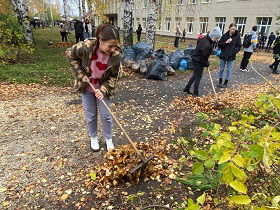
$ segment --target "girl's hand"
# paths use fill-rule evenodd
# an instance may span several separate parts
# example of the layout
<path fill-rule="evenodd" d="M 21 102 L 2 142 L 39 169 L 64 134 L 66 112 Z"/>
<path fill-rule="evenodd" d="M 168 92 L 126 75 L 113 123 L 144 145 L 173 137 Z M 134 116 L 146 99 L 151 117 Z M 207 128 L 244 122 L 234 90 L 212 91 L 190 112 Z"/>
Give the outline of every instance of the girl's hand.
<path fill-rule="evenodd" d="M 104 96 L 103 96 L 102 92 L 98 89 L 96 89 L 95 94 L 96 97 L 100 100 L 102 100 Z"/>
<path fill-rule="evenodd" d="M 90 81 L 87 75 L 84 75 L 82 79 L 82 82 L 90 82 Z"/>

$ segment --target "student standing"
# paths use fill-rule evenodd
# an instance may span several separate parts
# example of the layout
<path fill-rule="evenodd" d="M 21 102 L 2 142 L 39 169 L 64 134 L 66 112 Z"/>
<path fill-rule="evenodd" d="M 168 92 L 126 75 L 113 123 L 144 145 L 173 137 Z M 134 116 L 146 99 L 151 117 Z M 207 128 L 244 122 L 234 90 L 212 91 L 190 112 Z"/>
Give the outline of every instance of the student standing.
<path fill-rule="evenodd" d="M 241 47 L 241 39 L 239 33 L 236 29 L 236 24 L 231 23 L 229 27 L 229 30 L 224 34 L 222 36 L 218 43 L 218 47 L 221 49 L 220 60 L 219 84 L 218 87 L 223 88 L 227 87 L 228 82 L 231 76 L 233 63 L 236 58 L 236 54 L 240 51 Z M 226 78 L 224 84 L 222 83 L 223 81 L 223 73 L 226 65 L 227 65 L 226 72 Z"/>
<path fill-rule="evenodd" d="M 249 72 L 249 69 L 248 71 L 247 66 L 249 62 L 249 60 L 253 52 L 256 47 L 257 43 L 257 37 L 256 33 L 257 29 L 257 26 L 253 26 L 252 29 L 252 30 L 249 34 L 245 35 L 243 43 L 244 46 L 245 39 L 249 41 L 249 46 L 245 47 L 244 48 L 244 52 L 240 67 L 240 71 Z"/>

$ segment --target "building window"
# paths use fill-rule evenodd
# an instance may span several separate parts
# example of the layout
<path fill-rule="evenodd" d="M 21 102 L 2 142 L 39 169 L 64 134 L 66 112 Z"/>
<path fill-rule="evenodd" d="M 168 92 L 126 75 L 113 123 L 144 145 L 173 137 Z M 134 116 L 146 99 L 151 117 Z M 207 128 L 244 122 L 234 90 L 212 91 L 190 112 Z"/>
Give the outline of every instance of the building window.
<path fill-rule="evenodd" d="M 212 1 L 210 0 L 202 0 L 201 3 L 210 3 Z"/>
<path fill-rule="evenodd" d="M 218 17 L 214 18 L 216 19 L 216 26 L 219 26 L 223 34 L 224 32 L 225 25 L 226 19 L 226 17 Z"/>
<path fill-rule="evenodd" d="M 196 4 L 196 0 L 189 0 L 189 4 Z"/>
<path fill-rule="evenodd" d="M 183 0 L 178 0 L 178 5 L 183 5 Z"/>
<path fill-rule="evenodd" d="M 175 17 L 175 22 L 176 24 L 175 26 L 175 30 L 176 32 L 176 28 L 178 25 L 180 29 L 181 27 L 182 18 L 177 17 L 176 19 Z"/>
<path fill-rule="evenodd" d="M 261 34 L 265 33 L 267 34 L 269 33 L 272 20 L 272 18 L 270 17 L 258 17 L 257 20 L 257 24 L 258 28 L 257 32 L 260 32 Z"/>
<path fill-rule="evenodd" d="M 143 8 L 147 8 L 147 0 L 143 0 Z"/>
<path fill-rule="evenodd" d="M 141 23 L 140 22 L 140 18 L 136 18 L 137 22 L 137 28 Z"/>
<path fill-rule="evenodd" d="M 210 18 L 206 17 L 202 17 L 201 19 L 200 17 L 200 33 L 206 34 L 207 33 L 208 23 L 208 19 Z"/>
<path fill-rule="evenodd" d="M 142 18 L 143 25 L 143 29 L 146 29 L 146 18 Z"/>
<path fill-rule="evenodd" d="M 166 18 L 165 23 L 165 30 L 169 32 L 170 32 L 171 18 Z"/>
<path fill-rule="evenodd" d="M 246 19 L 248 18 L 244 17 L 235 17 L 234 19 L 237 26 L 237 29 L 242 37 L 243 37 L 244 33 L 244 31 L 246 23 Z"/>
<path fill-rule="evenodd" d="M 194 19 L 193 17 L 188 17 L 186 23 L 187 21 L 187 28 L 186 32 L 189 33 L 193 33 Z"/>

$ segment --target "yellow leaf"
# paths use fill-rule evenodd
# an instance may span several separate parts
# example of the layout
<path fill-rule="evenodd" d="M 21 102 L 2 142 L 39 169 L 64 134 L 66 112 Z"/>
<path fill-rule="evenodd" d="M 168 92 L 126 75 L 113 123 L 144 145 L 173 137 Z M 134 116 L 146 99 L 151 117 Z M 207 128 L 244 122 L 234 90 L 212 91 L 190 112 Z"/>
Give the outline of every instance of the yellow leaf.
<path fill-rule="evenodd" d="M 245 194 L 247 193 L 247 189 L 245 185 L 241 182 L 237 180 L 236 180 L 232 182 L 231 181 L 230 185 L 233 189 L 241 193 Z"/>
<path fill-rule="evenodd" d="M 244 168 L 246 164 L 245 161 L 240 154 L 236 154 L 233 158 L 232 161 L 239 167 L 240 167 Z"/>
<path fill-rule="evenodd" d="M 66 190 L 65 192 L 70 195 L 72 192 L 72 190 L 70 189 Z"/>
<path fill-rule="evenodd" d="M 68 197 L 70 195 L 67 194 L 65 194 L 61 196 L 61 198 L 64 202 Z"/>
<path fill-rule="evenodd" d="M 6 201 L 1 204 L 4 206 L 8 206 L 10 204 L 8 203 L 10 202 Z"/>
<path fill-rule="evenodd" d="M 222 164 L 222 163 L 226 162 L 231 159 L 231 154 L 227 153 L 229 152 L 224 152 L 224 153 L 221 157 L 218 163 L 218 164 Z"/>
<path fill-rule="evenodd" d="M 7 191 L 7 188 L 0 188 L 0 193 Z"/>

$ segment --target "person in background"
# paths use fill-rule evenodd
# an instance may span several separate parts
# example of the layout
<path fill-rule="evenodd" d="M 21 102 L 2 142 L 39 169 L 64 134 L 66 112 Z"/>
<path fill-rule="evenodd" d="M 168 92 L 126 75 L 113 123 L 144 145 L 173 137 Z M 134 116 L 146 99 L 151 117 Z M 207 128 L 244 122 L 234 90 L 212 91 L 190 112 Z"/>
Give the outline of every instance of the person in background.
<path fill-rule="evenodd" d="M 219 27 L 215 27 L 210 33 L 210 34 L 198 40 L 197 46 L 196 47 L 193 51 L 192 56 L 193 70 L 193 74 L 191 78 L 189 80 L 186 86 L 182 91 L 188 93 L 186 94 L 191 94 L 195 97 L 199 96 L 199 91 L 198 93 L 200 81 L 202 77 L 203 73 L 203 69 L 204 67 L 208 67 L 210 64 L 208 60 L 212 52 L 214 43 L 218 41 L 221 36 L 221 31 Z M 190 88 L 194 82 L 194 92 L 192 93 L 190 92 Z"/>
<path fill-rule="evenodd" d="M 271 47 L 273 43 L 276 38 L 276 37 L 272 31 L 270 35 L 268 38 L 268 42 L 266 48 L 266 52 L 269 52 L 270 51 L 270 47 Z"/>
<path fill-rule="evenodd" d="M 275 59 L 274 63 L 269 66 L 273 71 L 272 73 L 277 74 L 279 74 L 278 69 L 277 71 L 280 59 L 280 37 L 278 31 L 277 33 L 277 37 L 274 43 L 273 53 L 274 55 L 274 59 Z"/>
<path fill-rule="evenodd" d="M 86 19 L 86 20 L 83 24 L 84 31 L 83 36 L 84 34 L 84 39 L 89 38 L 92 36 L 92 27 L 90 22 L 89 19 Z"/>
<path fill-rule="evenodd" d="M 184 29 L 183 28 L 181 43 L 184 39 L 184 43 L 185 41 L 186 30 Z"/>
<path fill-rule="evenodd" d="M 138 26 L 138 29 L 136 30 L 138 42 L 140 42 L 141 38 L 142 28 L 140 23 Z"/>
<path fill-rule="evenodd" d="M 264 48 L 265 43 L 267 39 L 266 33 L 263 33 L 261 36 L 260 41 L 259 50 L 263 50 Z"/>
<path fill-rule="evenodd" d="M 83 34 L 84 30 L 82 22 L 78 20 L 76 20 L 75 24 L 74 22 L 75 35 L 76 39 L 76 43 L 78 43 L 80 41 L 84 41 L 84 37 Z"/>
<path fill-rule="evenodd" d="M 179 46 L 179 39 L 182 34 L 182 33 L 179 26 L 177 26 L 176 29 L 175 36 L 174 47 L 178 48 Z"/>
<path fill-rule="evenodd" d="M 62 40 L 63 43 L 64 41 L 67 42 L 67 26 L 66 21 L 63 21 L 60 25 L 59 27 Z"/>
<path fill-rule="evenodd" d="M 257 50 L 260 46 L 261 42 L 261 35 L 260 31 L 257 35 L 257 43 L 256 48 Z"/>
<path fill-rule="evenodd" d="M 110 24 L 100 24 L 97 29 L 96 34 L 96 38 L 87 38 L 84 42 L 80 42 L 67 49 L 66 54 L 69 64 L 76 77 L 76 81 L 77 91 L 82 92 L 82 101 L 84 108 L 88 130 L 91 138 L 91 147 L 94 152 L 96 152 L 100 150 L 97 132 L 98 132 L 98 125 L 97 106 L 99 106 L 99 111 L 102 123 L 103 135 L 105 139 L 108 151 L 114 149 L 112 137 L 112 118 L 109 112 L 101 101 L 103 99 L 109 108 L 113 97 L 114 97 L 116 84 L 118 80 L 122 56 L 122 51 L 119 45 L 120 43 L 120 36 L 117 28 Z M 94 91 L 88 83 L 92 83 L 96 90 Z"/>
<path fill-rule="evenodd" d="M 231 23 L 229 27 L 229 30 L 224 34 L 222 36 L 218 43 L 218 47 L 221 49 L 220 60 L 219 84 L 218 87 L 222 88 L 226 88 L 229 80 L 231 76 L 233 63 L 236 58 L 236 54 L 240 51 L 241 47 L 241 39 L 239 33 L 236 29 L 236 24 Z M 223 75 L 224 69 L 227 64 L 226 78 L 224 84 L 222 83 L 223 81 Z"/>
<path fill-rule="evenodd" d="M 200 33 L 198 37 L 198 40 L 204 37 L 202 33 Z"/>
<path fill-rule="evenodd" d="M 249 69 L 248 71 L 247 66 L 249 62 L 249 60 L 253 52 L 256 47 L 257 43 L 257 36 L 256 32 L 257 30 L 257 26 L 253 26 L 251 32 L 245 35 L 246 36 L 251 36 L 251 43 L 249 47 L 245 48 L 244 47 L 244 52 L 242 60 L 240 66 L 240 71 L 249 72 Z"/>

